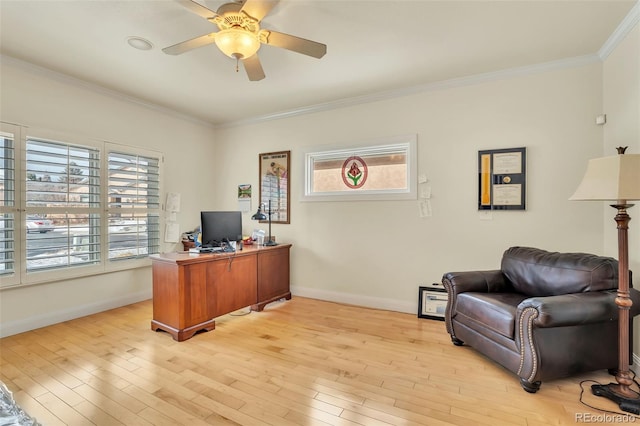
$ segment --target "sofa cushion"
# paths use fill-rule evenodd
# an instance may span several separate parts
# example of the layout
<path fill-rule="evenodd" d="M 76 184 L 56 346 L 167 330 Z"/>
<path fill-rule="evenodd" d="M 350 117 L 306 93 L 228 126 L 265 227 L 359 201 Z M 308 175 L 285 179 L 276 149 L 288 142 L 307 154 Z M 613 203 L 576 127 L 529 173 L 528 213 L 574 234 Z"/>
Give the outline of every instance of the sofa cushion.
<path fill-rule="evenodd" d="M 476 322 L 510 339 L 514 339 L 515 318 L 517 307 L 527 296 L 516 293 L 492 293 L 469 292 L 458 295 L 456 306 L 456 313 L 463 315 Z"/>
<path fill-rule="evenodd" d="M 516 291 L 532 297 L 547 296 L 613 289 L 617 288 L 618 278 L 618 262 L 612 258 L 583 253 L 566 253 L 550 252 L 536 248 L 522 247 L 512 247 L 505 251 L 502 259 L 501 270 L 510 281 Z"/>

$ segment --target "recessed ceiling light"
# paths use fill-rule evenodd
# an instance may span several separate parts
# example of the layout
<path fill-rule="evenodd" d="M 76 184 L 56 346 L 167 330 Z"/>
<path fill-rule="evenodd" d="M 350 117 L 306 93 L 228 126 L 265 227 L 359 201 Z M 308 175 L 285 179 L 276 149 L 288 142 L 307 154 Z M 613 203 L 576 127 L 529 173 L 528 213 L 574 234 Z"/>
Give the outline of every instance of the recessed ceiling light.
<path fill-rule="evenodd" d="M 134 48 L 141 50 L 150 50 L 153 48 L 153 44 L 149 41 L 143 38 L 135 36 L 134 36 L 127 38 L 127 43 Z"/>

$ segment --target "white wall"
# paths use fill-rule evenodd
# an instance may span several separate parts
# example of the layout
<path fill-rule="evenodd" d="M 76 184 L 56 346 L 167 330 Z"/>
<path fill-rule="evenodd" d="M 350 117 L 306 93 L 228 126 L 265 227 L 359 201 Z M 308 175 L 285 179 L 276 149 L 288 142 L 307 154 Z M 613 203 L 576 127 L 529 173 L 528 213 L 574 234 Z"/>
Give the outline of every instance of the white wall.
<path fill-rule="evenodd" d="M 622 146 L 628 146 L 627 153 L 640 154 L 640 27 L 637 23 L 633 30 L 619 43 L 614 51 L 606 58 L 603 68 L 603 86 L 604 90 L 603 111 L 607 116 L 607 122 L 604 127 L 604 155 L 616 155 L 615 147 Z M 635 272 L 633 284 L 635 288 L 640 288 L 640 203 L 636 202 L 636 206 L 628 210 L 631 219 L 628 232 L 630 269 Z M 605 204 L 603 221 L 604 233 L 604 249 L 607 254 L 614 257 L 618 258 L 617 237 L 617 230 L 614 218 L 616 211 Z M 634 325 L 634 354 L 640 354 L 640 319 L 636 318 Z"/>
<path fill-rule="evenodd" d="M 292 187 L 291 225 L 273 224 L 273 232 L 280 241 L 292 242 L 292 285 L 294 294 L 417 313 L 418 285 L 439 281 L 445 272 L 456 270 L 491 269 L 499 267 L 502 251 L 513 245 L 529 245 L 551 250 L 602 253 L 602 228 L 603 212 L 601 206 L 567 201 L 581 180 L 587 159 L 601 155 L 603 130 L 593 122 L 602 109 L 602 63 L 585 65 L 454 88 L 420 93 L 410 96 L 296 117 L 216 130 L 216 140 L 219 145 L 217 168 L 232 180 L 220 179 L 216 188 L 216 204 L 230 208 L 234 206 L 236 183 L 251 183 L 257 192 L 258 153 L 291 149 L 294 160 L 291 171 Z M 355 143 L 377 138 L 409 133 L 418 134 L 418 172 L 427 176 L 432 189 L 433 217 L 419 218 L 417 201 L 325 202 L 300 202 L 304 169 L 300 158 L 305 147 Z M 527 147 L 527 211 L 493 212 L 491 220 L 482 220 L 477 210 L 477 150 L 522 146 Z"/>
<path fill-rule="evenodd" d="M 212 128 L 125 100 L 120 96 L 111 95 L 106 91 L 99 92 L 68 78 L 30 66 L 3 56 L 1 63 L 0 121 L 41 128 L 159 151 L 165 154 L 163 185 L 165 191 L 178 192 L 182 195 L 182 212 L 177 215 L 181 230 L 190 230 L 198 224 L 199 218 L 196 213 L 202 207 L 214 207 L 213 194 L 205 183 L 214 181 L 215 172 L 210 165 L 215 156 L 214 133 Z M 3 289 L 0 293 L 0 337 L 14 333 L 150 298 L 152 291 L 150 267 L 26 287 Z M 163 243 L 162 251 L 173 251 L 178 245 Z M 199 180 L 194 180 L 194 170 L 198 170 Z"/>

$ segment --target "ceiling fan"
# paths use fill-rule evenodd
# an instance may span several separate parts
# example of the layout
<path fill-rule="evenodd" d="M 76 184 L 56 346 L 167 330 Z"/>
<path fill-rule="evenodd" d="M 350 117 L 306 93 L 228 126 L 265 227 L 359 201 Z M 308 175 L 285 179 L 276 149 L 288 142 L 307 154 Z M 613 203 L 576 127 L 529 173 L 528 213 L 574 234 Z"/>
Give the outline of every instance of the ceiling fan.
<path fill-rule="evenodd" d="M 257 53 L 262 44 L 278 47 L 317 58 L 324 57 L 327 45 L 280 32 L 260 28 L 260 22 L 280 0 L 246 0 L 222 4 L 215 12 L 192 0 L 175 0 L 190 11 L 217 25 L 220 31 L 203 35 L 162 49 L 165 54 L 177 55 L 204 46 L 215 43 L 221 51 L 230 57 L 242 62 L 250 81 L 257 81 L 263 79 L 265 75 Z"/>

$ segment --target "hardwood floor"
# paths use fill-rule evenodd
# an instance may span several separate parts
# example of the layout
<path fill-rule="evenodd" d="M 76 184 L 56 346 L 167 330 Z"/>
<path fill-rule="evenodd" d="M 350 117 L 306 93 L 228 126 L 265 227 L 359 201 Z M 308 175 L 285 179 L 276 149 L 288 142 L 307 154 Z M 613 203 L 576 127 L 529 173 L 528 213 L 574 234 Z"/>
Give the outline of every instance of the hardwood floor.
<path fill-rule="evenodd" d="M 550 425 L 573 424 L 590 416 L 605 416 L 603 412 L 588 408 L 580 402 L 580 380 L 593 379 L 606 384 L 614 379 L 603 371 L 572 378 L 543 383 L 538 394 L 528 394 L 521 389 L 517 377 L 467 347 L 456 347 L 451 343 L 443 323 L 406 314 L 350 306 L 297 297 L 289 301 L 270 304 L 261 313 L 227 315 L 216 320 L 216 329 L 178 344 L 167 333 L 151 331 L 152 303 L 147 301 L 6 338 L 0 340 L 0 379 L 9 387 L 21 408 L 45 425 L 286 425 Z M 592 395 L 587 382 L 583 399 L 591 405 L 616 411 L 617 407 L 609 401 Z"/>

